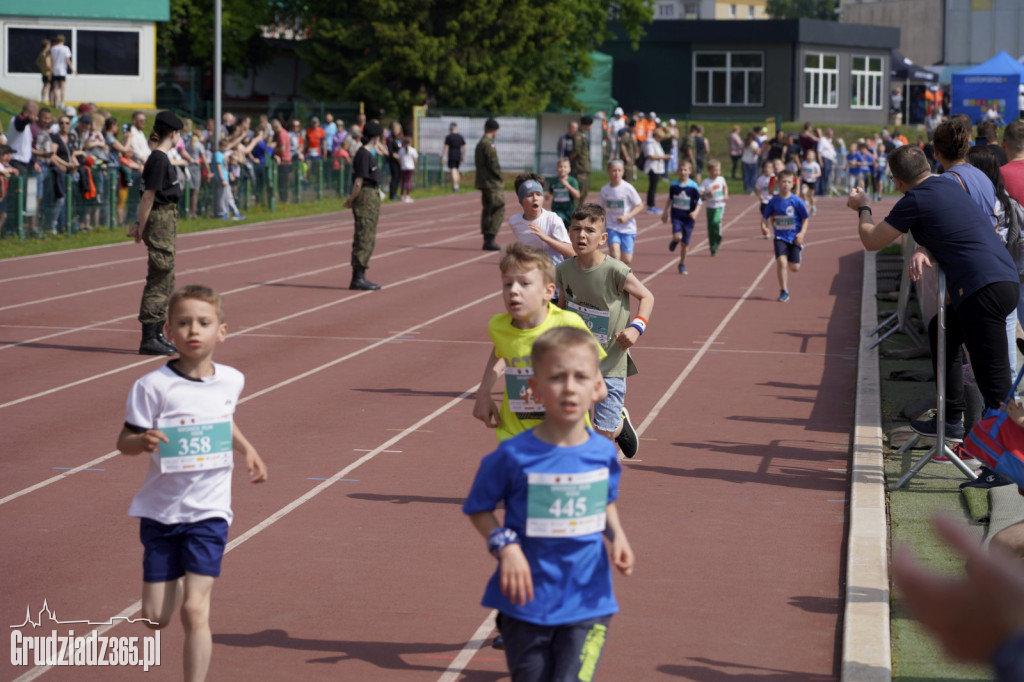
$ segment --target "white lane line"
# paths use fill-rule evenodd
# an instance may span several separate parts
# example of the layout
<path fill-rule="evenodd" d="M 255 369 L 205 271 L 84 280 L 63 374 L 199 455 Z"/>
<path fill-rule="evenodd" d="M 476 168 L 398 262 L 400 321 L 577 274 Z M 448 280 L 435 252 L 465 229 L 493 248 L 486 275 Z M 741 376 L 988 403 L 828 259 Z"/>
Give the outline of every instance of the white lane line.
<path fill-rule="evenodd" d="M 301 380 L 368 352 L 389 342 L 400 335 L 408 334 L 471 308 L 489 299 L 500 295 L 500 292 L 493 292 L 470 302 L 423 322 L 328 362 L 241 398 L 238 402 L 242 404 L 261 396 Z M 114 451 L 84 464 L 4 497 L 0 501 L 0 505 L 4 504 L 46 486 L 64 479 L 73 474 L 95 465 L 117 455 L 119 451 Z M 408 280 L 418 279 L 434 274 L 428 273 Z M 484 254 L 471 260 L 478 260 L 492 254 Z M 373 292 L 363 292 L 362 296 Z"/>
<path fill-rule="evenodd" d="M 474 634 L 468 643 L 462 649 L 439 679 L 438 682 L 457 682 L 464 669 L 475 655 L 484 645 L 491 632 L 496 628 L 497 610 L 492 610 Z"/>
<path fill-rule="evenodd" d="M 155 356 L 146 359 L 43 391 L 0 404 L 0 410 L 58 392 L 137 367 L 149 363 L 166 359 L 165 356 Z M 245 328 L 233 335 L 240 336 L 254 330 L 270 326 L 302 316 L 317 312 L 374 293 L 367 291 L 363 291 L 317 306 L 300 311 L 272 320 Z M 390 288 L 413 282 L 487 258 L 494 255 L 488 252 L 442 268 L 404 279 L 389 285 Z M 393 336 L 367 347 L 369 349 L 394 340 L 397 336 Z M 495 292 L 479 300 L 499 295 L 501 292 Z M 252 285 L 254 287 L 263 285 Z"/>
<path fill-rule="evenodd" d="M 343 262 L 334 264 L 321 268 L 284 276 L 279 278 L 220 292 L 222 296 L 226 296 L 280 283 L 290 280 L 317 275 L 330 270 L 348 268 L 350 263 Z M 0 346 L 0 351 L 34 343 L 65 335 L 93 329 L 106 325 L 135 318 L 137 314 L 129 314 L 83 326 L 69 329 L 38 337 Z M 389 252 L 377 255 L 374 259 L 379 260 L 411 251 L 420 247 L 405 247 Z M 460 240 L 466 238 L 466 232 L 432 243 L 437 245 Z"/>
<path fill-rule="evenodd" d="M 244 533 L 228 543 L 225 549 L 225 554 L 233 550 L 265 530 L 305 503 L 311 500 L 359 467 L 373 459 L 378 455 L 443 414 L 453 407 L 474 394 L 479 385 L 477 384 L 389 439 L 305 493 L 267 517 Z M 102 626 L 96 629 L 97 636 L 102 635 L 121 622 L 116 619 L 130 618 L 141 610 L 141 600 L 137 600 L 110 620 L 114 624 Z M 26 682 L 37 678 L 49 670 L 52 666 L 37 666 L 16 679 L 15 682 Z M 81 636 L 90 636 L 89 632 Z"/>

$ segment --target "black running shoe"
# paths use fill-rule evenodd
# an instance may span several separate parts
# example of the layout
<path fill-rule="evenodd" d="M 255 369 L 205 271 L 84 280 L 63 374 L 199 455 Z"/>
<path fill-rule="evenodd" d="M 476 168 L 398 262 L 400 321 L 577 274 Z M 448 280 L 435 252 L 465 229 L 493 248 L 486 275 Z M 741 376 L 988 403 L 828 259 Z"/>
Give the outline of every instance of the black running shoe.
<path fill-rule="evenodd" d="M 631 423 L 628 411 L 624 406 L 622 413 L 622 428 L 620 433 L 615 440 L 624 455 L 627 459 L 633 458 L 637 452 L 639 444 L 637 435 L 635 430 Z"/>
<path fill-rule="evenodd" d="M 937 426 L 936 419 L 933 415 L 930 419 L 924 420 L 912 420 L 910 423 L 911 428 L 916 434 L 932 437 L 937 436 Z M 944 432 L 945 440 L 951 442 L 962 442 L 965 435 L 965 428 L 960 420 L 946 421 Z"/>

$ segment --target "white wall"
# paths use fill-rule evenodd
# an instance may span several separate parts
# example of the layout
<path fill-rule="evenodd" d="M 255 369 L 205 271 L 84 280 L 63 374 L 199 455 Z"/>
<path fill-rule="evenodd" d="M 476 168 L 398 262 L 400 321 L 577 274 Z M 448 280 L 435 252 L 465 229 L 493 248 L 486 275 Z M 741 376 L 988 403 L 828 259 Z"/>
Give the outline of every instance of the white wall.
<path fill-rule="evenodd" d="M 151 22 L 45 18 L 0 16 L 0 87 L 22 97 L 38 99 L 41 93 L 42 78 L 39 73 L 9 73 L 6 44 L 8 27 L 40 29 L 66 29 L 69 25 L 77 29 L 109 30 L 113 31 L 136 30 L 140 31 L 139 48 L 139 76 L 78 75 L 68 75 L 65 98 L 68 103 L 94 102 L 100 105 L 129 105 L 150 109 L 155 108 L 155 24 Z"/>

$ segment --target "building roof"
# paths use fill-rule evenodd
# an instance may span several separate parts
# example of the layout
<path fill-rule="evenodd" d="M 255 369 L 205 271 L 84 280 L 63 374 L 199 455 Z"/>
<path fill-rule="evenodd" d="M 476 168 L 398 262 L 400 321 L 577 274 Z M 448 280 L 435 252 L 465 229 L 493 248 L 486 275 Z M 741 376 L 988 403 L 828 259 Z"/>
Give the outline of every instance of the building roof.
<path fill-rule="evenodd" d="M 747 43 L 788 43 L 821 44 L 868 48 L 891 49 L 899 47 L 900 29 L 895 27 L 884 27 L 809 19 L 765 19 L 759 20 L 686 20 L 653 22 L 645 26 L 645 33 L 639 42 L 644 43 L 658 42 L 733 43 L 740 45 Z M 624 34 L 616 27 L 618 41 L 624 39 Z"/>
<path fill-rule="evenodd" d="M 30 16 L 34 18 L 123 20 L 130 21 L 168 21 L 170 17 L 170 0 L 105 0 L 101 2 L 84 2 L 80 0 L 46 0 L 46 2 L 27 4 L 4 3 L 0 10 L 0 16 Z M 16 9 L 24 11 L 11 11 Z"/>

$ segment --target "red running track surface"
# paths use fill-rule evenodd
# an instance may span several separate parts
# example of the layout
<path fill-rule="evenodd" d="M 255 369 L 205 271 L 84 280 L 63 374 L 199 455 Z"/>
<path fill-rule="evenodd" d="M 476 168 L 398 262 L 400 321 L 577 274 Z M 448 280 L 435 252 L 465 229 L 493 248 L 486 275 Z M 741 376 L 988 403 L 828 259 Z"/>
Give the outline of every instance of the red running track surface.
<path fill-rule="evenodd" d="M 243 370 L 248 383 L 235 419 L 269 464 L 270 482 L 254 487 L 236 467 L 231 544 L 213 594 L 211 680 L 497 680 L 505 678 L 502 652 L 466 644 L 487 629 L 479 599 L 494 562 L 459 509 L 480 458 L 495 446 L 494 435 L 471 417 L 472 394 L 489 351 L 486 321 L 501 308 L 496 254 L 480 251 L 478 193 L 384 206 L 370 277 L 385 286 L 379 293 L 347 290 L 352 221 L 348 212 L 180 236 L 177 284 L 204 282 L 226 295 L 229 335 L 215 359 Z M 759 234 L 753 198 L 733 197 L 726 209 L 724 246 L 713 260 L 698 225 L 684 278 L 667 250 L 669 231 L 656 217 L 642 216 L 634 272 L 657 296 L 649 330 L 633 352 L 641 373 L 629 380 L 627 402 L 642 435 L 639 457 L 624 464 L 619 510 L 638 559 L 633 577 L 615 579 L 622 612 L 614 618 L 598 675 L 603 680 L 836 680 L 840 631 L 844 532 L 862 256 L 853 215 L 837 200 L 823 200 L 811 224 L 803 269 L 791 278 L 792 302 L 779 304 L 771 246 Z M 59 620 L 105 621 L 113 616 L 137 617 L 141 577 L 137 522 L 125 513 L 144 476 L 146 462 L 113 451 L 130 385 L 165 359 L 138 356 L 136 312 L 145 272 L 144 247 L 126 244 L 0 262 L 0 422 L 4 436 L 0 498 L 5 551 L 0 559 L 0 615 L 13 626 L 47 602 Z M 143 675 L 137 668 L 18 668 L 4 655 L 0 679 L 26 674 L 61 680 L 134 680 Z M 161 635 L 161 664 L 144 679 L 180 680 L 181 628 L 178 617 Z M 124 637 L 150 635 L 140 624 L 119 623 L 102 634 Z M 30 635 L 73 627 L 47 623 Z"/>

